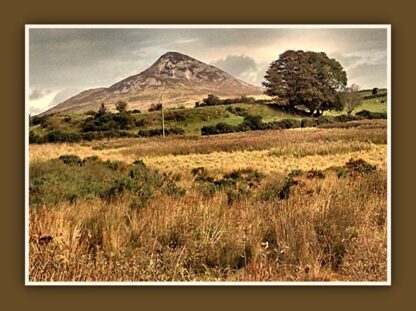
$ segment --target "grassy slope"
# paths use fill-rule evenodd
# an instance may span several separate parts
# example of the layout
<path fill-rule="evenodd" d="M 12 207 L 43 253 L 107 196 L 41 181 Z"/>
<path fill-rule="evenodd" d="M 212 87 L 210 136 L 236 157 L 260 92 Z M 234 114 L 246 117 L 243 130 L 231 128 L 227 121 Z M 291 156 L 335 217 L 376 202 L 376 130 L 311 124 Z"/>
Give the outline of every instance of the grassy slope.
<path fill-rule="evenodd" d="M 233 125 L 238 125 L 243 121 L 244 117 L 228 111 L 227 108 L 240 108 L 245 112 L 251 115 L 262 115 L 264 123 L 284 119 L 301 119 L 299 116 L 285 112 L 271 105 L 261 104 L 255 104 L 239 103 L 241 104 L 211 106 L 207 107 L 178 109 L 170 109 L 165 111 L 165 124 L 166 128 L 180 127 L 184 129 L 186 135 L 199 135 L 200 131 L 203 126 L 213 125 L 222 122 Z M 47 127 L 43 128 L 39 125 L 31 127 L 37 135 L 43 135 L 54 129 L 58 129 L 68 133 L 78 133 L 82 131 L 82 124 L 84 119 L 89 116 L 82 114 L 58 114 L 50 117 L 47 121 Z M 128 131 L 135 134 L 139 129 L 161 128 L 161 111 L 149 112 L 145 111 L 141 113 L 134 113 L 133 116 L 138 120 L 144 120 L 145 124 L 144 126 L 134 128 Z M 387 112 L 387 97 L 364 100 L 361 106 L 355 109 L 355 113 L 362 110 L 368 110 L 374 112 Z M 339 114 L 338 112 L 325 112 L 325 115 L 334 115 Z M 370 95 L 365 92 L 362 92 L 362 96 Z M 67 117 L 71 117 L 68 122 Z"/>
<path fill-rule="evenodd" d="M 288 118 L 299 118 L 298 116 L 284 112 L 271 106 L 262 104 L 248 104 L 242 103 L 228 106 L 224 105 L 196 108 L 170 109 L 165 111 L 165 124 L 166 128 L 180 127 L 184 129 L 187 135 L 200 135 L 200 130 L 203 126 L 212 125 L 222 122 L 233 125 L 238 125 L 243 121 L 244 117 L 227 111 L 227 107 L 240 108 L 245 112 L 252 115 L 262 115 L 265 122 L 273 121 Z M 64 132 L 73 133 L 81 132 L 83 120 L 89 116 L 82 114 L 59 114 L 49 117 L 44 128 L 38 125 L 31 127 L 37 135 L 43 135 L 54 129 L 59 129 Z M 145 125 L 128 131 L 136 134 L 139 129 L 161 128 L 161 111 L 150 112 L 144 111 L 144 112 L 131 114 L 138 120 L 144 120 Z M 65 117 L 70 117 L 71 121 L 65 121 Z"/>

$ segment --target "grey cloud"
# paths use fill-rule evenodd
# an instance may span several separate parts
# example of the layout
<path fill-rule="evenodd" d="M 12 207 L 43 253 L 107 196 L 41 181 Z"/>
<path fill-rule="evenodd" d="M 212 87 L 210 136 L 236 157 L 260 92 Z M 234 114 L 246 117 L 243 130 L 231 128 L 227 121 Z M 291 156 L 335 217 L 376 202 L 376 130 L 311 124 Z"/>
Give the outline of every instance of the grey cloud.
<path fill-rule="evenodd" d="M 387 86 L 387 77 L 386 66 L 383 64 L 372 64 L 364 63 L 353 68 L 348 71 L 349 84 L 356 83 L 362 88 L 385 87 Z"/>
<path fill-rule="evenodd" d="M 223 59 L 221 59 L 211 62 L 211 64 L 229 73 L 237 76 L 242 74 L 248 71 L 256 71 L 257 69 L 256 64 L 254 59 L 248 56 L 242 55 L 239 56 L 235 55 L 228 55 Z"/>
<path fill-rule="evenodd" d="M 329 55 L 331 58 L 335 58 L 337 60 L 346 68 L 347 68 L 356 64 L 361 61 L 362 61 L 362 57 L 355 55 L 347 55 L 339 53 L 333 53 L 335 54 Z"/>
<path fill-rule="evenodd" d="M 43 97 L 51 93 L 51 91 L 46 89 L 32 89 L 29 94 L 29 99 L 31 100 L 35 100 Z"/>
<path fill-rule="evenodd" d="M 225 58 L 216 60 L 211 62 L 211 64 L 223 70 L 244 81 L 251 83 L 255 85 L 261 85 L 261 82 L 264 81 L 264 76 L 269 64 L 267 63 L 263 63 L 257 64 L 254 58 L 244 55 L 227 55 Z"/>
<path fill-rule="evenodd" d="M 53 106 L 62 102 L 77 94 L 82 91 L 84 90 L 80 88 L 70 88 L 68 89 L 64 89 L 58 92 L 54 97 L 49 105 L 49 106 Z"/>
<path fill-rule="evenodd" d="M 371 74 L 381 74 L 383 77 L 370 77 L 368 73 L 361 69 L 363 64 L 382 65 L 386 68 L 385 54 L 386 50 L 386 31 L 382 29 L 217 29 L 180 29 L 176 28 L 154 29 L 72 29 L 30 29 L 29 46 L 29 82 L 31 89 L 58 90 L 71 89 L 85 89 L 110 85 L 125 77 L 138 73 L 150 66 L 163 53 L 172 50 L 184 53 L 205 62 L 210 62 L 243 80 L 259 85 L 268 66 L 273 59 L 269 59 L 275 50 L 274 58 L 293 44 L 301 48 L 304 43 L 317 42 L 322 43 L 322 50 L 331 49 L 331 58 L 338 54 L 339 60 L 353 73 L 347 72 L 350 77 L 363 80 L 368 78 L 370 82 L 379 79 L 386 80 L 385 71 L 377 70 Z M 41 95 L 34 93 L 31 98 Z M 243 56 L 244 52 L 251 56 Z"/>

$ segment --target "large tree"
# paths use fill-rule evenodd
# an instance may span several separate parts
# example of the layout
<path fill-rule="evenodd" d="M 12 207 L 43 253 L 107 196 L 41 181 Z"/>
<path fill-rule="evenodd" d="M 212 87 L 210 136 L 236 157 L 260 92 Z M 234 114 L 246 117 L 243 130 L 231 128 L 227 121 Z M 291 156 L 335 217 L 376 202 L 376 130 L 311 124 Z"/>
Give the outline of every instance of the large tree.
<path fill-rule="evenodd" d="M 343 104 L 341 100 L 341 95 L 347 84 L 347 76 L 341 64 L 336 59 L 331 59 L 324 53 L 297 51 L 289 50 L 280 55 L 278 60 L 272 62 L 265 76 L 266 81 L 262 83 L 266 88 L 265 93 L 270 96 L 275 97 L 278 102 L 293 111 L 304 112 L 316 116 L 322 115 L 323 111 L 328 110 L 343 110 Z"/>

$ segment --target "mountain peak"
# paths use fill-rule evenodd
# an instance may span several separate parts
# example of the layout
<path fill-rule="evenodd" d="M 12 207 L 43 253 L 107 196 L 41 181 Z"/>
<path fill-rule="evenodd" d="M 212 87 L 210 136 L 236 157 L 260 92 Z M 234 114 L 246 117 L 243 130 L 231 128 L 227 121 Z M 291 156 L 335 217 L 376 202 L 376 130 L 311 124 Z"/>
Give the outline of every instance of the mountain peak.
<path fill-rule="evenodd" d="M 190 60 L 194 60 L 193 58 L 187 55 L 183 54 L 179 52 L 174 51 L 170 51 L 165 53 L 159 58 L 159 60 L 163 60 L 168 59 L 172 61 L 181 61 Z"/>
<path fill-rule="evenodd" d="M 165 104 L 172 106 L 185 105 L 193 105 L 196 101 L 200 100 L 208 94 L 213 94 L 219 96 L 234 96 L 262 94 L 262 89 L 237 79 L 220 69 L 202 62 L 187 55 L 172 50 L 161 55 L 156 62 L 141 73 L 128 77 L 106 88 L 81 93 L 50 109 L 44 114 L 61 111 L 85 111 L 97 109 L 101 103 L 112 104 L 120 100 L 126 101 L 130 108 L 137 108 L 142 109 L 148 107 L 157 100 L 163 91 Z"/>

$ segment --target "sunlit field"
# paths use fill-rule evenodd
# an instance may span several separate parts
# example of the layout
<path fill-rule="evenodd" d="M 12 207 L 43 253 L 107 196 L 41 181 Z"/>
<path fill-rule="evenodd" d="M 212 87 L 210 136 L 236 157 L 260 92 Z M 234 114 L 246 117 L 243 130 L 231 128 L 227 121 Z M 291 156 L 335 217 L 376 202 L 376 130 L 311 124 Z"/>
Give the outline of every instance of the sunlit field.
<path fill-rule="evenodd" d="M 343 127 L 256 131 L 207 136 L 124 138 L 75 143 L 31 144 L 29 156 L 30 163 L 29 276 L 30 281 L 387 281 L 387 145 L 386 120 L 361 120 Z"/>

